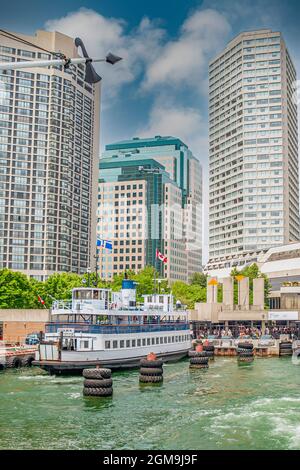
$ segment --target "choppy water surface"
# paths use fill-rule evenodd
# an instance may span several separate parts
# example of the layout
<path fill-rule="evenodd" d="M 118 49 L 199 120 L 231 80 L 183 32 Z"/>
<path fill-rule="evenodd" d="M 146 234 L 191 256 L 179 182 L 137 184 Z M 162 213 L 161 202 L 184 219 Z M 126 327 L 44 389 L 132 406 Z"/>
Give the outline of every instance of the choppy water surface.
<path fill-rule="evenodd" d="M 188 360 L 164 366 L 164 385 L 138 385 L 138 370 L 113 373 L 114 393 L 113 398 L 91 398 L 82 396 L 82 377 L 54 377 L 36 368 L 0 372 L 0 448 L 5 449 L 300 449 L 300 367 L 292 364 L 290 358 L 255 359 L 253 364 L 238 365 L 235 358 L 216 358 L 207 370 L 188 370 Z"/>

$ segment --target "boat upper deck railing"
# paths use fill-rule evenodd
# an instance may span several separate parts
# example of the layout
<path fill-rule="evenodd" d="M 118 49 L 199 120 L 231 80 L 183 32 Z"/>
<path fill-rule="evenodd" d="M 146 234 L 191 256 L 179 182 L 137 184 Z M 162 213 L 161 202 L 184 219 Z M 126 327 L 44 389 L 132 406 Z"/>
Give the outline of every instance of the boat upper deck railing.
<path fill-rule="evenodd" d="M 164 332 L 187 330 L 189 329 L 189 323 L 185 322 L 170 322 L 166 321 L 164 322 L 141 324 L 136 323 L 130 324 L 118 324 L 114 325 L 110 324 L 92 324 L 88 322 L 75 323 L 55 322 L 47 323 L 45 327 L 45 333 L 57 333 L 65 329 L 70 331 L 81 333 L 81 332 L 95 334 L 118 334 L 137 333 Z"/>
<path fill-rule="evenodd" d="M 169 315 L 174 315 L 186 312 L 185 306 L 177 308 L 177 307 L 167 312 L 164 311 L 162 306 L 158 305 L 149 307 L 144 307 L 143 305 L 139 305 L 130 307 L 114 305 L 114 303 L 106 304 L 102 301 L 95 300 L 81 301 L 66 301 L 58 300 L 53 303 L 51 312 L 53 315 L 72 314 L 101 315 L 131 315 L 135 316 L 156 315 L 162 316 Z"/>

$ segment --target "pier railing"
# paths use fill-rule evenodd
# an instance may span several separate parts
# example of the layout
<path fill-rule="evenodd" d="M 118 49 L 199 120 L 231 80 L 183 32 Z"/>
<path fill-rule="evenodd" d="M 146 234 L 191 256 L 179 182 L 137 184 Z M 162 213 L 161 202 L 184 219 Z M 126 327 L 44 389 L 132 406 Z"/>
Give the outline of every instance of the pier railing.
<path fill-rule="evenodd" d="M 101 325 L 85 323 L 68 323 L 55 322 L 51 323 L 47 323 L 45 329 L 45 333 L 56 333 L 64 330 L 76 332 L 84 332 L 94 334 L 120 334 L 137 333 L 164 332 L 187 330 L 189 329 L 189 324 L 185 322 L 169 322 L 150 324 L 117 325 Z"/>

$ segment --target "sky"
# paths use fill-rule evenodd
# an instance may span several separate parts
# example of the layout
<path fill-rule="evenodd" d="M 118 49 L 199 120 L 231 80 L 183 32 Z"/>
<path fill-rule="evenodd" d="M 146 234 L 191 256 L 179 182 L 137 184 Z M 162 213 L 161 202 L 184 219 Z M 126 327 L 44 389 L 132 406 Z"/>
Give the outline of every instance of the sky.
<path fill-rule="evenodd" d="M 81 37 L 91 57 L 103 57 L 110 51 L 122 57 L 122 61 L 112 67 L 108 64 L 98 65 L 97 69 L 102 77 L 101 126 L 101 150 L 107 144 L 136 136 L 171 135 L 181 138 L 191 149 L 203 166 L 204 216 L 204 261 L 207 257 L 208 136 L 208 63 L 231 39 L 242 31 L 265 28 L 282 32 L 300 76 L 300 35 L 299 28 L 300 2 L 292 0 L 107 0 L 53 0 L 49 1 L 31 0 L 0 0 L 0 28 L 31 35 L 38 29 L 55 30 L 74 37 Z"/>

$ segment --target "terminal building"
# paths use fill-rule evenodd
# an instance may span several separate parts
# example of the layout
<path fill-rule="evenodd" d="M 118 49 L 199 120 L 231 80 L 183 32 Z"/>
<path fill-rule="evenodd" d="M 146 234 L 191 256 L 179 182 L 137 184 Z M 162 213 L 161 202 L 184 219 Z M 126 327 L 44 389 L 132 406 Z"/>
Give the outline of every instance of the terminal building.
<path fill-rule="evenodd" d="M 252 295 L 250 295 L 250 282 L 249 278 L 241 276 L 241 279 L 237 280 L 230 276 L 223 279 L 222 286 L 222 301 L 218 301 L 218 293 L 217 282 L 211 282 L 213 278 L 208 278 L 207 287 L 207 297 L 206 302 L 196 303 L 194 308 L 191 312 L 191 318 L 193 330 L 196 331 L 203 326 L 212 326 L 228 328 L 238 325 L 243 325 L 260 328 L 264 334 L 266 326 L 273 325 L 292 326 L 299 330 L 300 326 L 300 282 L 284 282 L 277 291 L 272 291 L 268 299 L 265 298 L 264 285 L 264 277 L 253 279 L 252 288 Z M 235 301 L 234 286 L 238 281 L 237 292 L 237 302 Z"/>
<path fill-rule="evenodd" d="M 219 281 L 220 281 L 229 276 L 233 268 L 240 270 L 254 263 L 256 263 L 262 273 L 266 274 L 269 279 L 272 286 L 272 291 L 279 291 L 281 286 L 285 282 L 300 282 L 300 242 L 295 242 L 286 245 L 274 247 L 265 252 L 251 252 L 244 256 L 240 256 L 239 260 L 230 260 L 225 257 L 222 263 L 208 263 L 205 267 L 204 272 L 213 277 L 217 277 Z"/>

